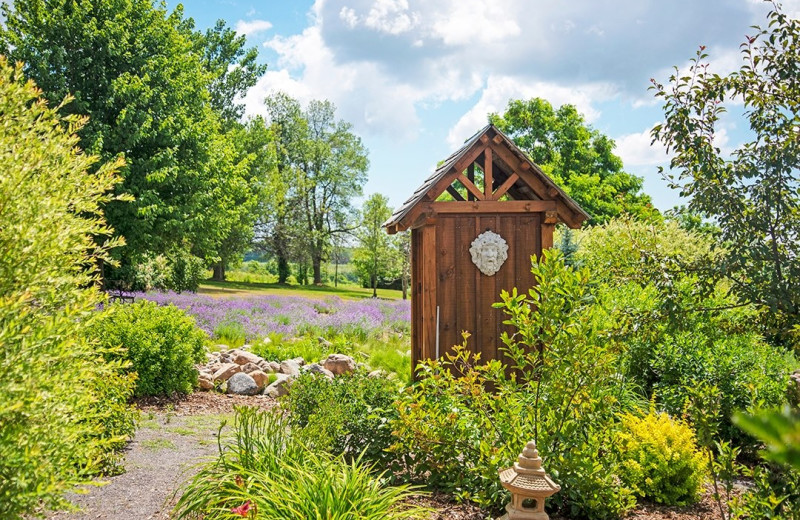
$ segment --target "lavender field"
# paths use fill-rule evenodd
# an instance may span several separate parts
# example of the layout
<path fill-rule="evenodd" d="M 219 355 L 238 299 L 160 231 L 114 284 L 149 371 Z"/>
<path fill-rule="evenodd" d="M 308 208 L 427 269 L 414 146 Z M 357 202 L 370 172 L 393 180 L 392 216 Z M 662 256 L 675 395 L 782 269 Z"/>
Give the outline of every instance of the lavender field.
<path fill-rule="evenodd" d="M 312 334 L 328 337 L 338 335 L 355 336 L 363 339 L 381 337 L 387 333 L 406 334 L 410 331 L 410 305 L 408 301 L 367 299 L 359 300 L 343 300 L 334 296 L 321 300 L 298 297 L 266 295 L 229 299 L 189 293 L 135 293 L 137 299 L 142 298 L 164 305 L 171 303 L 195 317 L 197 324 L 211 336 L 221 327 L 234 322 L 242 326 L 247 342 L 256 341 L 269 335 L 278 335 L 290 337 Z"/>

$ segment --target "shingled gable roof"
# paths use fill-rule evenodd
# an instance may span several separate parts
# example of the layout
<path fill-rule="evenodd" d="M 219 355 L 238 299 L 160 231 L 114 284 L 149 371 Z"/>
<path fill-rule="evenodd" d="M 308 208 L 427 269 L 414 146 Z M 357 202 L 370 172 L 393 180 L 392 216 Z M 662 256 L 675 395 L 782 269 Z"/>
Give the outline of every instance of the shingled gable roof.
<path fill-rule="evenodd" d="M 495 178 L 500 185 L 515 173 L 519 177 L 508 192 L 516 200 L 543 200 L 554 201 L 558 219 L 572 228 L 578 228 L 584 220 L 588 220 L 590 216 L 515 145 L 509 138 L 493 125 L 489 124 L 474 135 L 458 150 L 448 157 L 435 171 L 391 217 L 383 225 L 389 233 L 405 230 L 413 226 L 424 210 L 425 203 L 435 201 L 459 175 L 466 167 L 482 156 L 487 148 L 493 148 L 493 165 L 498 166 Z M 473 202 L 460 201 L 451 204 L 473 204 Z"/>

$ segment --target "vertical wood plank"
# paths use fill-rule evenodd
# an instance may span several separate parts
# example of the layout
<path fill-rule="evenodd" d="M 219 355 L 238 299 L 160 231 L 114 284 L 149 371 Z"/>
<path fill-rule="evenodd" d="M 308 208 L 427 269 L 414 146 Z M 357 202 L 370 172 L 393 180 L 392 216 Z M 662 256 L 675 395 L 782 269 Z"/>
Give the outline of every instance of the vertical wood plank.
<path fill-rule="evenodd" d="M 516 251 L 518 247 L 516 239 L 516 217 L 509 215 L 499 215 L 498 233 L 506 240 L 509 248 L 507 253 L 508 257 L 501 268 L 496 275 L 497 280 L 495 289 L 494 302 L 501 302 L 500 294 L 502 290 L 510 291 L 516 284 Z M 501 340 L 502 331 L 507 331 L 510 335 L 513 331 L 513 327 L 502 324 L 506 317 L 502 309 L 494 309 L 494 317 L 496 325 L 495 332 L 495 358 L 504 360 L 500 350 L 504 345 Z"/>
<path fill-rule="evenodd" d="M 553 244 L 554 224 L 541 224 L 541 251 L 552 248 Z"/>
<path fill-rule="evenodd" d="M 419 228 L 423 231 L 422 238 L 422 343 L 422 350 L 421 354 L 423 359 L 431 359 L 435 356 L 436 308 L 437 279 L 436 272 L 436 233 L 434 225 L 429 225 Z"/>
<path fill-rule="evenodd" d="M 438 330 L 439 334 L 439 352 L 440 356 L 451 349 L 456 340 L 456 302 L 458 298 L 457 292 L 459 288 L 457 287 L 455 261 L 455 227 L 456 217 L 440 217 L 437 221 L 436 229 L 437 237 L 436 241 L 438 254 L 437 259 L 437 304 L 440 309 Z"/>
<path fill-rule="evenodd" d="M 455 330 L 456 334 L 456 344 L 462 344 L 461 332 L 468 331 L 472 336 L 468 343 L 470 349 L 474 349 L 476 328 L 475 319 L 475 294 L 476 288 L 475 284 L 477 267 L 472 263 L 469 249 L 473 240 L 476 236 L 474 232 L 476 228 L 474 215 L 463 215 L 455 218 L 455 230 L 456 256 L 455 263 L 456 269 L 457 313 Z"/>
<path fill-rule="evenodd" d="M 491 307 L 495 300 L 496 288 L 496 274 L 493 276 L 487 276 L 479 272 L 480 278 L 480 292 L 477 296 L 476 300 L 478 304 L 477 315 L 478 313 L 478 339 L 479 343 L 478 347 L 482 360 L 486 361 L 493 358 L 495 354 L 496 344 L 496 310 Z M 490 230 L 497 232 L 498 216 L 482 216 L 479 218 L 480 224 L 480 233 Z"/>
<path fill-rule="evenodd" d="M 484 196 L 486 200 L 492 200 L 493 186 L 493 157 L 491 148 L 487 147 L 484 153 Z"/>
<path fill-rule="evenodd" d="M 411 280 L 412 284 L 411 291 L 411 329 L 412 351 L 412 377 L 416 379 L 416 373 L 415 369 L 418 362 L 422 357 L 422 343 L 421 338 L 422 310 L 421 306 L 422 300 L 421 249 L 421 234 L 419 229 L 411 229 Z"/>

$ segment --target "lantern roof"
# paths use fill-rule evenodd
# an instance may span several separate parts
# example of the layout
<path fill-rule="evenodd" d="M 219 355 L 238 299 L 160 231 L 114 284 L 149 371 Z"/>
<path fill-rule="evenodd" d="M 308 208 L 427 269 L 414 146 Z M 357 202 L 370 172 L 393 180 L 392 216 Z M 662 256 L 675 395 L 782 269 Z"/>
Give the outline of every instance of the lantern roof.
<path fill-rule="evenodd" d="M 542 460 L 536 448 L 536 443 L 532 441 L 527 443 L 514 466 L 503 470 L 499 471 L 501 484 L 513 494 L 535 498 L 542 498 L 551 496 L 560 490 L 560 486 L 551 480 L 542 467 Z"/>

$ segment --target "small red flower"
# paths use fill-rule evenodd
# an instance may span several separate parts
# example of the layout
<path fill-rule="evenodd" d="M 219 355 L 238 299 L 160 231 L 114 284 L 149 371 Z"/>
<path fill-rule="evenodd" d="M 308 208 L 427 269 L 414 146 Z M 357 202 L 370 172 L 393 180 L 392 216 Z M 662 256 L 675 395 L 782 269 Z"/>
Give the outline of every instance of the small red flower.
<path fill-rule="evenodd" d="M 242 517 L 246 517 L 251 508 L 251 502 L 252 501 L 248 500 L 240 506 L 231 509 L 231 512 Z"/>
<path fill-rule="evenodd" d="M 756 41 L 757 37 L 753 36 L 754 37 L 746 36 L 746 39 L 747 37 L 749 43 L 752 44 Z"/>
<path fill-rule="evenodd" d="M 706 48 L 706 46 L 705 45 L 701 45 L 700 48 L 700 50 L 701 52 L 705 50 Z"/>

